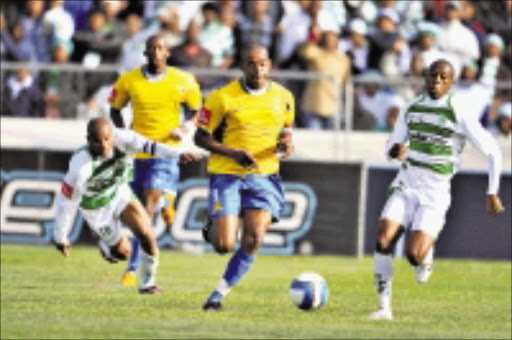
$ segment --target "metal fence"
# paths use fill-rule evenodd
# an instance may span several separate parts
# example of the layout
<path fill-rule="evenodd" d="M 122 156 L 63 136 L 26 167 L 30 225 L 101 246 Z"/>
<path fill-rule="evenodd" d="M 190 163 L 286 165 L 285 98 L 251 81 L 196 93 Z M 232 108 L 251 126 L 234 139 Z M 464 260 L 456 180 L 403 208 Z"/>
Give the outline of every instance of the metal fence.
<path fill-rule="evenodd" d="M 43 94 L 62 91 L 62 96 L 59 103 L 61 108 L 60 116 L 64 118 L 86 119 L 99 115 L 108 115 L 108 110 L 91 109 L 98 94 L 103 89 L 103 98 L 101 103 L 107 105 L 105 94 L 122 70 L 119 64 L 104 64 L 92 69 L 74 63 L 60 64 L 30 64 L 24 63 L 2 62 L 0 73 L 0 89 L 3 96 L 7 78 L 16 70 L 27 69 L 34 75 Z M 295 96 L 297 104 L 297 118 L 300 127 L 302 97 L 309 82 L 317 82 L 321 80 L 331 81 L 335 83 L 337 98 L 333 98 L 333 102 L 337 103 L 336 113 L 334 117 L 334 130 L 349 132 L 358 127 L 353 124 L 358 117 L 357 112 L 358 94 L 369 84 L 379 84 L 386 92 L 398 94 L 405 101 L 412 99 L 410 95 L 414 95 L 423 88 L 423 78 L 406 77 L 380 78 L 364 76 L 356 76 L 343 83 L 332 75 L 318 72 L 291 70 L 272 70 L 271 77 L 292 91 Z M 196 76 L 201 86 L 203 97 L 207 96 L 211 90 L 228 82 L 232 79 L 242 75 L 241 70 L 204 68 L 182 68 Z M 510 99 L 512 95 L 512 85 L 508 82 L 498 82 L 495 88 L 503 93 Z M 53 116 L 48 111 L 42 116 Z"/>

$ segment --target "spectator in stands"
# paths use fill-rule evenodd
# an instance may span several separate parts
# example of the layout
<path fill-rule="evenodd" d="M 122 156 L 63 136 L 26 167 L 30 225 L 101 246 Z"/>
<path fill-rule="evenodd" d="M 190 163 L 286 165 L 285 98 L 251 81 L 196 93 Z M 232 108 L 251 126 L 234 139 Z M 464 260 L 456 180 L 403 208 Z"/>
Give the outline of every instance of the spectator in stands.
<path fill-rule="evenodd" d="M 7 48 L 5 44 L 1 38 L 1 33 L 2 35 L 6 27 L 6 22 L 5 17 L 3 11 L 0 10 L 0 60 L 6 60 L 8 56 L 7 55 L 8 53 Z"/>
<path fill-rule="evenodd" d="M 505 45 L 510 45 L 512 36 L 511 32 L 512 24 L 512 0 L 506 0 L 504 1 L 479 1 L 474 3 L 477 8 L 476 15 L 481 18 L 480 20 L 488 32 L 492 32 L 497 34 L 503 38 Z"/>
<path fill-rule="evenodd" d="M 122 46 L 123 38 L 106 29 L 105 22 L 105 14 L 100 10 L 95 10 L 90 13 L 89 20 L 89 29 L 77 32 L 74 37 L 76 49 L 73 59 L 79 61 L 87 68 L 92 70 L 103 63 L 114 63 L 118 61 Z M 97 89 L 102 85 L 109 84 L 113 81 L 115 75 L 107 73 L 91 71 L 86 73 L 86 92 L 88 97 Z"/>
<path fill-rule="evenodd" d="M 313 26 L 317 25 L 322 32 L 327 31 L 339 32 L 340 28 L 332 14 L 332 13 L 328 12 L 324 7 L 324 1 L 312 1 L 310 7 L 309 7 L 311 19 L 311 25 Z"/>
<path fill-rule="evenodd" d="M 294 3 L 285 5 L 289 9 L 283 17 L 279 25 L 280 38 L 279 57 L 279 68 L 291 68 L 292 65 L 299 65 L 299 55 L 298 51 L 300 46 L 307 40 L 310 26 L 311 24 L 311 16 L 310 12 L 311 0 L 303 0 L 294 6 Z"/>
<path fill-rule="evenodd" d="M 120 11 L 128 6 L 128 1 L 120 0 L 101 0 L 101 7 L 105 15 L 105 31 L 108 32 L 117 37 L 122 38 L 126 37 L 127 33 L 124 25 L 122 21 L 117 18 Z"/>
<path fill-rule="evenodd" d="M 390 131 L 398 116 L 398 112 L 404 107 L 404 101 L 400 96 L 394 93 L 383 91 L 377 82 L 383 79 L 382 74 L 372 71 L 363 76 L 367 82 L 363 87 L 363 91 L 358 91 L 356 104 L 362 111 L 370 114 L 374 117 L 375 123 L 372 130 L 381 131 Z"/>
<path fill-rule="evenodd" d="M 33 47 L 35 53 L 35 57 L 38 62 L 45 63 L 49 62 L 51 50 L 49 38 L 47 33 L 43 24 L 43 19 L 44 1 L 40 0 L 32 0 L 27 2 L 28 10 L 28 15 L 21 16 L 21 21 L 23 25 L 26 36 L 25 37 Z"/>
<path fill-rule="evenodd" d="M 444 58 L 444 55 L 439 49 L 436 45 L 436 40 L 440 30 L 438 25 L 434 23 L 425 21 L 418 24 L 418 48 L 415 52 L 415 54 L 419 54 L 423 59 L 424 63 L 427 68 L 436 60 L 439 59 Z"/>
<path fill-rule="evenodd" d="M 181 67 L 189 67 L 193 66 L 198 67 L 210 67 L 212 64 L 212 55 L 205 49 L 201 47 L 199 39 L 201 26 L 197 20 L 191 20 L 186 33 L 186 39 L 184 43 L 172 48 L 168 62 L 171 65 Z M 202 88 L 207 88 L 211 86 L 215 80 L 213 77 L 203 77 L 198 80 Z"/>
<path fill-rule="evenodd" d="M 63 7 L 63 0 L 50 0 L 50 9 L 43 15 L 43 22 L 46 29 L 50 32 L 51 40 L 51 44 L 55 45 L 57 44 L 66 46 L 68 53 L 72 52 L 73 46 L 71 40 L 75 31 L 75 27 L 73 18 Z"/>
<path fill-rule="evenodd" d="M 369 34 L 369 40 L 370 44 L 369 59 L 369 67 L 374 70 L 381 70 L 383 56 L 388 52 L 394 52 L 400 44 L 397 41 L 401 38 L 396 27 L 399 20 L 398 14 L 392 8 L 384 8 L 379 11 L 378 16 L 377 29 Z"/>
<path fill-rule="evenodd" d="M 179 11 L 173 8 L 162 7 L 158 11 L 158 19 L 161 24 L 160 33 L 169 48 L 172 48 L 179 45 L 183 43 L 183 36 L 180 31 L 180 22 Z"/>
<path fill-rule="evenodd" d="M 75 118 L 76 114 L 77 106 L 80 101 L 78 76 L 76 72 L 64 71 L 57 68 L 52 70 L 42 71 L 40 77 L 41 83 L 41 87 L 44 93 L 45 109 L 45 116 L 53 118 Z M 58 64 L 67 63 L 69 58 L 67 45 L 64 43 L 54 47 L 53 52 L 53 62 Z"/>
<path fill-rule="evenodd" d="M 44 112 L 41 92 L 37 84 L 30 73 L 30 69 L 26 66 L 16 72 L 8 78 L 6 86 L 3 87 L 2 106 L 1 105 L 2 115 L 17 117 L 42 117 Z"/>
<path fill-rule="evenodd" d="M 424 61 L 424 57 L 420 52 L 416 52 L 411 59 L 411 63 L 409 72 L 407 74 L 407 80 L 405 84 L 399 88 L 399 95 L 403 98 L 405 102 L 409 102 L 413 100 L 417 97 L 424 88 L 424 84 L 423 80 L 424 74 L 427 68 Z M 411 78 L 417 78 L 418 82 L 412 80 Z"/>
<path fill-rule="evenodd" d="M 302 108 L 304 112 L 303 120 L 307 128 L 314 129 L 334 129 L 335 117 L 339 113 L 341 109 L 339 105 L 341 93 L 341 90 L 338 84 L 347 80 L 350 74 L 350 60 L 346 55 L 338 50 L 338 39 L 337 32 L 331 31 L 325 31 L 320 46 L 313 42 L 307 42 L 302 49 L 302 55 L 308 62 L 310 70 L 326 73 L 335 76 L 337 82 L 330 78 L 323 78 L 309 82 L 302 98 Z"/>
<path fill-rule="evenodd" d="M 135 13 L 131 13 L 126 18 L 127 31 L 128 37 L 123 43 L 122 48 L 120 63 L 123 70 L 124 71 L 130 70 L 135 67 L 140 66 L 145 63 L 146 59 L 144 55 L 145 43 L 148 38 L 156 32 L 155 28 L 148 27 L 147 29 L 141 30 L 141 26 L 140 17 Z"/>
<path fill-rule="evenodd" d="M 505 46 L 502 38 L 498 35 L 493 33 L 488 35 L 485 40 L 484 52 L 484 56 L 482 63 L 481 81 L 486 84 L 494 87 L 497 81 L 497 80 L 510 81 L 511 77 L 511 71 L 501 60 Z"/>
<path fill-rule="evenodd" d="M 236 19 L 237 23 L 235 27 L 235 45 L 237 48 L 235 56 L 235 64 L 239 66 L 241 59 L 241 51 L 252 45 L 261 45 L 269 50 L 270 57 L 274 62 L 276 59 L 276 32 L 275 32 L 271 17 L 267 15 L 268 4 L 267 0 L 254 0 L 247 3 L 250 7 L 249 16 L 245 16 L 242 14 L 238 14 Z"/>
<path fill-rule="evenodd" d="M 452 0 L 447 2 L 446 7 L 446 12 L 445 21 L 441 24 L 438 39 L 438 45 L 443 52 L 458 60 L 458 65 L 462 65 L 466 59 L 478 60 L 480 57 L 480 51 L 478 41 L 476 35 L 468 28 L 461 23 L 460 18 L 460 12 L 462 8 L 461 2 Z"/>
<path fill-rule="evenodd" d="M 0 38 L 4 47 L 6 50 L 6 55 L 8 60 L 15 61 L 36 61 L 36 56 L 35 52 L 34 47 L 28 39 L 25 39 L 25 34 L 24 27 L 21 21 L 18 20 L 14 25 L 12 31 L 12 36 L 8 31 L 4 29 L 0 31 Z"/>
<path fill-rule="evenodd" d="M 511 133 L 512 129 L 512 102 L 506 102 L 501 105 L 497 111 L 497 116 L 494 124 L 489 127 L 489 131 L 497 138 L 501 138 L 506 139 L 510 142 L 512 135 Z"/>
<path fill-rule="evenodd" d="M 390 77 L 404 75 L 408 73 L 409 71 L 411 59 L 411 52 L 408 43 L 405 39 L 405 36 L 400 33 L 398 37 L 395 41 L 393 45 L 393 49 L 385 52 L 381 58 L 380 64 L 380 68 L 384 75 Z"/>
<path fill-rule="evenodd" d="M 284 13 L 283 2 L 282 0 L 271 0 L 267 2 L 267 6 L 266 13 L 271 20 L 271 22 L 274 27 L 278 25 L 281 20 Z M 238 1 L 234 4 L 238 12 L 247 17 L 250 17 L 252 12 L 255 9 L 251 5 L 251 1 Z"/>
<path fill-rule="evenodd" d="M 375 5 L 374 1 L 366 0 L 345 0 L 346 7 L 349 17 L 353 18 L 357 17 L 363 19 L 367 23 L 371 23 L 375 21 L 377 17 L 378 10 L 376 5 Z"/>
<path fill-rule="evenodd" d="M 220 10 L 220 20 L 222 24 L 230 28 L 233 32 L 236 25 L 236 19 L 234 7 L 225 2 L 224 1 L 221 5 Z"/>
<path fill-rule="evenodd" d="M 356 18 L 349 22 L 349 37 L 340 41 L 340 49 L 350 58 L 352 67 L 352 74 L 358 75 L 368 71 L 369 47 L 366 39 L 367 29 L 366 23 L 362 19 Z"/>
<path fill-rule="evenodd" d="M 485 34 L 485 29 L 479 19 L 475 15 L 475 8 L 474 4 L 470 1 L 466 0 L 460 0 L 460 19 L 463 24 L 471 30 L 476 37 L 479 43 L 479 46 L 483 45 Z"/>
<path fill-rule="evenodd" d="M 472 60 L 468 60 L 462 65 L 461 74 L 456 86 L 454 89 L 457 94 L 464 97 L 466 102 L 471 103 L 470 107 L 474 108 L 473 112 L 477 115 L 475 119 L 480 120 L 483 126 L 488 126 L 487 118 L 492 102 L 494 87 L 493 85 L 486 84 L 482 82 L 477 78 L 479 70 L 476 62 Z"/>
<path fill-rule="evenodd" d="M 210 52 L 212 56 L 212 67 L 228 68 L 233 64 L 234 46 L 233 30 L 218 20 L 218 8 L 214 3 L 208 2 L 202 6 L 203 19 L 204 17 L 203 24 L 199 38 L 201 46 Z"/>
<path fill-rule="evenodd" d="M 64 3 L 64 8 L 72 17 L 74 21 L 75 25 L 75 30 L 79 31 L 87 28 L 88 22 L 88 14 L 94 7 L 94 1 L 90 0 L 66 0 Z"/>

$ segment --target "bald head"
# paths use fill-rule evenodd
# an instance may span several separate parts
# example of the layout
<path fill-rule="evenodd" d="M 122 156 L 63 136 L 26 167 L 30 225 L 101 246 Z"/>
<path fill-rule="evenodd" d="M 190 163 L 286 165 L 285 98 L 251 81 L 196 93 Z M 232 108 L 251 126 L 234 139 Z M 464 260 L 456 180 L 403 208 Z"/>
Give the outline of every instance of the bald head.
<path fill-rule="evenodd" d="M 444 59 L 440 59 L 433 62 L 426 73 L 426 80 L 427 90 L 431 98 L 436 99 L 440 98 L 447 94 L 451 89 L 455 83 L 455 70 L 452 64 L 448 61 Z"/>
<path fill-rule="evenodd" d="M 146 42 L 146 48 L 144 54 L 147 58 L 149 67 L 151 72 L 159 74 L 165 70 L 166 63 L 169 56 L 170 52 L 165 39 L 161 35 L 157 34 L 150 37 Z"/>
<path fill-rule="evenodd" d="M 113 152 L 113 127 L 109 120 L 103 117 L 99 117 L 90 120 L 87 126 L 87 139 L 91 153 L 96 157 L 101 156 L 105 158 L 109 158 Z"/>
<path fill-rule="evenodd" d="M 254 89 L 259 89 L 265 87 L 267 82 L 267 78 L 270 72 L 271 66 L 271 62 L 267 48 L 259 45 L 255 45 L 248 48 L 243 51 L 242 58 L 242 67 L 246 81 L 249 86 Z"/>

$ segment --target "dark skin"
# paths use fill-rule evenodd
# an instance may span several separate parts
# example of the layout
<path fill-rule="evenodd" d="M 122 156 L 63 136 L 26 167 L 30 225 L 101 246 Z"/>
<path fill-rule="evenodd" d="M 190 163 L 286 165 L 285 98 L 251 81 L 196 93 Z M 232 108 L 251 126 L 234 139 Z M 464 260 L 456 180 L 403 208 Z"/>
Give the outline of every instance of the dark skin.
<path fill-rule="evenodd" d="M 272 221 L 272 217 L 270 211 L 259 209 L 250 209 L 243 212 L 242 220 L 243 230 L 241 244 L 241 248 L 248 254 L 253 255 L 257 252 L 263 242 L 263 238 Z M 256 46 L 247 51 L 244 55 L 242 67 L 246 83 L 251 89 L 262 89 L 266 87 L 271 67 L 271 62 L 266 49 L 260 46 Z M 253 156 L 249 151 L 229 148 L 223 144 L 216 141 L 209 133 L 204 130 L 199 128 L 196 133 L 195 138 L 195 144 L 211 152 L 220 154 L 233 159 L 242 166 L 248 169 L 257 169 L 257 164 Z M 218 253 L 224 254 L 232 250 L 236 244 L 236 235 L 239 225 L 239 215 L 227 215 L 213 221 L 215 233 L 212 243 Z M 280 137 L 277 148 L 283 152 L 283 158 L 288 157 L 293 150 L 292 139 L 290 133 L 283 133 Z"/>
<path fill-rule="evenodd" d="M 257 46 L 251 48 L 244 57 L 242 68 L 247 85 L 253 89 L 264 89 L 267 85 L 267 81 L 271 68 L 271 61 L 268 55 L 268 51 L 264 47 Z M 223 144 L 218 142 L 207 132 L 199 128 L 196 132 L 195 139 L 195 143 L 199 146 L 211 152 L 217 153 L 233 159 L 242 166 L 249 169 L 253 169 L 258 168 L 253 156 L 249 151 L 229 148 Z M 291 134 L 281 134 L 277 147 L 279 151 L 283 152 L 282 158 L 286 158 L 290 156 L 293 151 L 293 147 Z"/>
<path fill-rule="evenodd" d="M 425 74 L 426 82 L 426 89 L 429 96 L 433 99 L 438 99 L 443 97 L 451 90 L 455 83 L 455 72 L 453 67 L 447 60 L 438 60 L 432 64 Z M 432 236 L 420 230 L 416 230 L 411 232 L 409 240 L 408 251 L 408 258 L 412 265 L 417 265 L 422 263 L 427 253 L 435 243 L 436 239 Z M 388 254 L 393 252 L 396 242 L 405 229 L 405 226 L 401 225 L 395 221 L 389 220 L 379 220 L 379 232 L 377 244 L 377 251 Z M 488 213 L 495 215 L 499 214 L 503 212 L 503 207 L 500 198 L 494 194 L 488 194 L 486 203 Z M 389 151 L 389 157 L 402 161 L 405 159 L 408 149 L 405 144 L 395 144 Z"/>
<path fill-rule="evenodd" d="M 167 60 L 169 57 L 170 51 L 163 38 L 158 35 L 154 35 L 147 40 L 144 54 L 148 59 L 147 69 L 149 73 L 156 76 L 164 74 L 167 64 Z M 161 189 L 144 189 L 141 199 L 150 217 L 153 216 L 155 209 L 162 194 Z M 124 127 L 123 119 L 121 114 L 121 110 L 112 107 L 110 113 L 112 120 L 117 127 Z M 183 126 L 177 129 L 181 130 L 181 133 L 175 129 L 169 132 L 169 137 L 177 141 L 181 140 L 181 135 L 185 133 L 189 132 L 187 127 Z M 198 116 L 198 110 L 190 110 L 191 117 L 190 120 L 197 124 Z M 172 221 L 165 216 L 167 224 L 171 224 Z"/>
<path fill-rule="evenodd" d="M 141 242 L 141 246 L 148 254 L 153 255 L 157 254 L 158 250 L 150 218 L 138 200 L 134 199 L 125 207 L 120 216 L 123 223 L 138 237 Z M 112 156 L 114 151 L 113 134 L 113 127 L 109 120 L 103 117 L 90 120 L 87 127 L 87 140 L 90 151 L 96 157 L 108 158 Z M 117 245 L 113 246 L 112 252 L 121 260 L 127 259 L 130 255 L 131 251 L 131 246 L 124 235 Z M 69 244 L 55 243 L 56 248 L 65 256 L 69 256 Z M 187 162 L 196 160 L 200 157 L 195 154 L 187 153 L 180 155 L 182 161 Z"/>

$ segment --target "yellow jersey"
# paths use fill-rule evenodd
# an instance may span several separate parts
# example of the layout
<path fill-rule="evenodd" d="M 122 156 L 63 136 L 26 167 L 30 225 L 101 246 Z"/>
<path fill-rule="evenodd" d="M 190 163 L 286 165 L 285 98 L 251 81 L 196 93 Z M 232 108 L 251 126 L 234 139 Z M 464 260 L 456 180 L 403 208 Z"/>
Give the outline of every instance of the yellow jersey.
<path fill-rule="evenodd" d="M 249 92 L 243 83 L 243 77 L 211 93 L 200 113 L 198 126 L 211 134 L 219 141 L 230 148 L 243 149 L 249 150 L 257 162 L 257 169 L 247 169 L 238 164 L 235 160 L 216 153 L 210 153 L 208 172 L 214 174 L 276 174 L 279 170 L 279 162 L 277 156 L 277 144 L 279 136 L 284 126 L 292 126 L 295 114 L 295 106 L 293 95 L 286 89 L 278 83 L 269 81 L 266 91 L 257 94 Z"/>
<path fill-rule="evenodd" d="M 133 108 L 133 130 L 152 140 L 172 146 L 176 146 L 180 143 L 168 137 L 173 129 L 180 126 L 180 104 L 184 103 L 192 110 L 199 110 L 201 103 L 200 88 L 192 74 L 177 69 L 173 67 L 166 67 L 166 71 L 159 80 L 153 80 L 148 77 L 143 67 L 137 67 L 132 70 L 122 74 L 114 85 L 109 100 L 112 107 L 120 109 L 131 101 Z M 152 156 L 145 154 L 137 154 L 136 158 L 149 158 Z"/>

